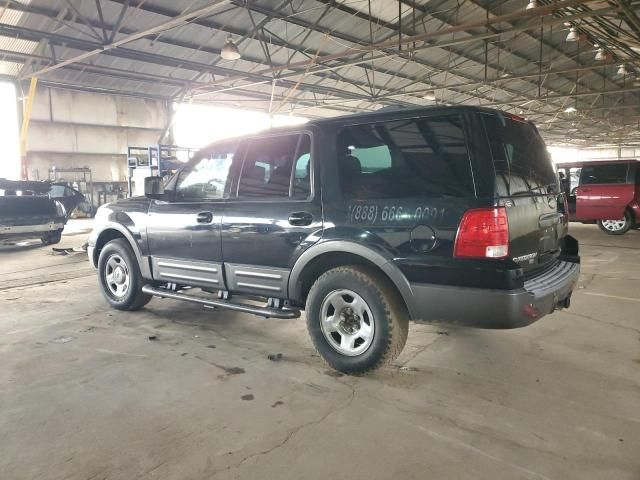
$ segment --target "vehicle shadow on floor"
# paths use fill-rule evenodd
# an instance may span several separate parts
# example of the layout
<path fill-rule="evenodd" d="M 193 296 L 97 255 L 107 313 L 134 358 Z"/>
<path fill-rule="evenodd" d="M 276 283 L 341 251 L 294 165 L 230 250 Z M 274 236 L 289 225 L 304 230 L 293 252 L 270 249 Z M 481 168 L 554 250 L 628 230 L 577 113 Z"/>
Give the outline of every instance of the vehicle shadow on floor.
<path fill-rule="evenodd" d="M 0 253 L 9 253 L 27 251 L 39 249 L 45 249 L 51 246 L 43 245 L 39 239 L 35 240 L 31 240 L 16 242 L 10 242 L 0 243 Z"/>

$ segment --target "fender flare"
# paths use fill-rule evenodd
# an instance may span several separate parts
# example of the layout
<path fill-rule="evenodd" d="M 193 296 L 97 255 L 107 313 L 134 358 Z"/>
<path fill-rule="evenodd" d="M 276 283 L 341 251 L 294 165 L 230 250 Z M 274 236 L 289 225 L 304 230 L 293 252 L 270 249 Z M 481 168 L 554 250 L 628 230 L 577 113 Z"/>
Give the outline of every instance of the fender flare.
<path fill-rule="evenodd" d="M 400 269 L 388 258 L 381 253 L 365 245 L 345 240 L 330 240 L 315 245 L 306 250 L 297 260 L 289 276 L 288 287 L 288 298 L 300 301 L 302 300 L 302 284 L 301 280 L 304 270 L 311 261 L 321 255 L 331 253 L 347 253 L 359 256 L 371 262 L 384 272 L 398 290 L 412 318 L 413 318 L 413 291 L 410 284 Z"/>
<path fill-rule="evenodd" d="M 96 246 L 104 232 L 111 230 L 116 230 L 128 241 L 137 261 L 143 278 L 152 279 L 151 270 L 149 264 L 148 257 L 141 254 L 140 249 L 134 237 L 132 232 L 123 225 L 115 222 L 108 221 L 103 224 L 99 235 L 96 240 Z M 97 255 L 94 262 L 97 266 Z M 99 253 L 95 250 L 93 254 L 96 255 Z"/>

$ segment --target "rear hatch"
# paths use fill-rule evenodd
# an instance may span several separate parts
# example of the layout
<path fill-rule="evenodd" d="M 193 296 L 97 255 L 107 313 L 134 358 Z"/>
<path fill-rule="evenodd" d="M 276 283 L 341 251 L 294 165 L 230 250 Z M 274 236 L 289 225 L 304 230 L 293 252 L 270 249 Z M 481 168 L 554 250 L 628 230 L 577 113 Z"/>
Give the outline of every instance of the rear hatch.
<path fill-rule="evenodd" d="M 564 214 L 564 198 L 560 193 L 559 181 L 544 142 L 533 124 L 517 116 L 497 112 L 482 115 L 496 173 L 496 193 L 499 205 L 506 207 L 509 230 L 509 257 L 522 267 L 527 276 L 533 275 L 554 263 L 560 252 L 561 242 L 567 231 L 567 223 Z"/>
<path fill-rule="evenodd" d="M 47 223 L 56 220 L 57 216 L 56 203 L 47 196 L 28 196 L 6 195 L 0 195 L 0 225 L 5 226 L 17 226 L 38 225 Z"/>

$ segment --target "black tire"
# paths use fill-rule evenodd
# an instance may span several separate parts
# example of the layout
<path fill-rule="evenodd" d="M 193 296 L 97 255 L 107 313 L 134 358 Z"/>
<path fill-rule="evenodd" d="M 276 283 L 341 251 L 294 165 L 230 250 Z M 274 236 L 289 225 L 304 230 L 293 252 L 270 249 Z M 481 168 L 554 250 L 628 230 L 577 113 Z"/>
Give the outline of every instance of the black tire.
<path fill-rule="evenodd" d="M 312 341 L 317 351 L 332 368 L 347 374 L 363 374 L 393 361 L 402 351 L 407 339 L 409 315 L 402 299 L 387 278 L 373 269 L 356 265 L 333 268 L 320 276 L 313 285 L 307 298 L 306 309 L 307 327 Z M 368 343 L 365 350 L 360 353 L 351 355 L 339 352 L 337 343 L 341 340 L 340 325 L 334 333 L 326 333 L 326 327 L 321 326 L 322 319 L 327 315 L 331 317 L 338 314 L 336 309 L 331 304 L 331 299 L 339 295 L 349 300 L 350 294 L 341 295 L 345 290 L 354 293 L 363 300 L 371 313 L 372 318 L 365 312 L 361 317 L 357 315 L 358 330 L 352 337 L 357 335 L 366 322 L 373 323 L 372 339 L 363 342 L 355 349 L 363 347 Z M 328 301 L 328 313 L 324 314 Z M 330 335 L 336 345 L 332 345 Z M 359 301 L 352 297 L 353 302 Z M 344 318 L 342 312 L 339 318 Z M 361 339 L 356 339 L 354 345 Z"/>
<path fill-rule="evenodd" d="M 627 210 L 624 215 L 624 223 L 620 224 L 619 228 L 613 228 L 613 223 L 607 223 L 612 221 L 610 220 L 598 220 L 597 223 L 600 229 L 604 232 L 610 235 L 623 235 L 632 227 L 634 223 L 632 214 Z"/>
<path fill-rule="evenodd" d="M 63 229 L 59 229 L 52 232 L 48 232 L 44 234 L 41 238 L 41 241 L 43 245 L 51 245 L 59 243 L 61 240 L 62 233 Z"/>
<path fill-rule="evenodd" d="M 151 300 L 152 296 L 142 293 L 141 289 L 144 283 L 137 260 L 127 240 L 120 238 L 109 241 L 101 250 L 98 262 L 98 277 L 103 296 L 112 307 L 119 310 L 132 311 L 142 308 Z M 117 277 L 117 268 L 123 269 L 120 279 L 124 274 L 129 283 L 118 295 L 118 291 L 123 284 L 114 279 L 111 283 L 107 279 L 107 274 L 113 274 L 113 278 Z"/>

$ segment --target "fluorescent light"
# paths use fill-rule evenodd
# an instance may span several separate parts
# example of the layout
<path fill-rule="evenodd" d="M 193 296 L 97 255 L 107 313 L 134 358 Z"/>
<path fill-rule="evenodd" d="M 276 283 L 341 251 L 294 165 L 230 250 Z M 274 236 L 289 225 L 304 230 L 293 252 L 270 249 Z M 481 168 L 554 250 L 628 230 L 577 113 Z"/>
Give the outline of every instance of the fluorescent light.
<path fill-rule="evenodd" d="M 575 27 L 573 26 L 572 26 L 566 38 L 567 43 L 568 42 L 575 42 L 579 40 L 579 36 Z"/>
<path fill-rule="evenodd" d="M 241 58 L 241 54 L 238 48 L 235 44 L 230 36 L 228 36 L 225 44 L 221 50 L 221 57 L 226 60 L 236 60 Z"/>
<path fill-rule="evenodd" d="M 575 107 L 571 106 L 569 107 L 568 107 L 563 111 L 566 113 L 573 113 L 577 112 L 577 109 Z"/>

